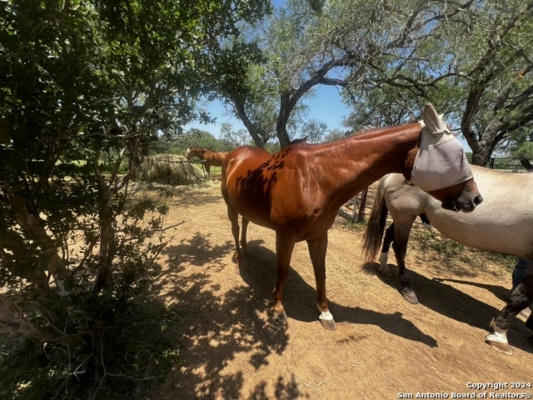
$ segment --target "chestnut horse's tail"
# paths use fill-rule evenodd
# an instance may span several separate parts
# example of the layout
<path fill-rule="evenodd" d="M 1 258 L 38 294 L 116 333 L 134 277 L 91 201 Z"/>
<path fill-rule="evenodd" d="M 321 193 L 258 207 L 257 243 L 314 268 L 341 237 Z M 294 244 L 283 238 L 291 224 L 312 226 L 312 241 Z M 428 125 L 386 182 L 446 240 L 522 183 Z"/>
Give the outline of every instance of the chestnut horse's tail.
<path fill-rule="evenodd" d="M 372 209 L 364 236 L 363 253 L 366 261 L 373 261 L 380 249 L 388 212 L 384 196 L 385 196 L 384 179 L 382 179 L 379 184 L 376 193 Z"/>

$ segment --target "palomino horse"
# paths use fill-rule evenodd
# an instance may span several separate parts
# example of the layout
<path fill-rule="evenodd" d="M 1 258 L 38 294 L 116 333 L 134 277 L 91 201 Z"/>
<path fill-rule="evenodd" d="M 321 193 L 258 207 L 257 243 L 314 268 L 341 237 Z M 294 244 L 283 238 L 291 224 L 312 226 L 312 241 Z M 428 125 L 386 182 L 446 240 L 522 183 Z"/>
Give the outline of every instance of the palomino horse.
<path fill-rule="evenodd" d="M 385 174 L 396 171 L 411 176 L 420 144 L 432 138 L 440 138 L 448 131 L 432 106 L 427 106 L 423 115 L 426 128 L 419 123 L 374 130 L 334 142 L 314 145 L 300 143 L 290 146 L 273 155 L 261 149 L 244 146 L 229 152 L 223 165 L 221 191 L 226 202 L 235 242 L 237 263 L 241 257 L 239 234 L 238 214 L 242 215 L 242 234 L 240 243 L 244 249 L 246 245 L 246 231 L 248 220 L 276 231 L 277 279 L 274 292 L 274 313 L 282 318 L 286 318 L 281 300 L 283 287 L 288 276 L 289 266 L 294 244 L 299 241 L 307 241 L 317 286 L 317 303 L 320 314 L 319 319 L 324 327 L 334 330 L 335 324 L 327 305 L 325 279 L 325 260 L 328 238 L 327 233 L 334 221 L 339 208 L 357 193 Z M 471 211 L 482 199 L 469 171 L 457 175 L 456 165 L 462 162 L 463 149 L 454 147 L 453 156 L 454 164 L 439 165 L 436 175 L 443 179 L 442 187 L 433 189 L 430 193 L 443 202 L 443 206 Z M 461 145 L 452 137 L 455 147 Z"/>
<path fill-rule="evenodd" d="M 501 172 L 477 166 L 472 166 L 478 188 L 486 197 L 484 204 L 473 213 L 456 213 L 443 209 L 437 201 L 416 187 L 408 184 L 401 174 L 389 174 L 380 181 L 365 235 L 364 251 L 368 260 L 373 260 L 379 251 L 388 211 L 394 221 L 386 231 L 380 258 L 381 267 L 386 266 L 389 248 L 392 243 L 399 271 L 400 291 L 407 301 L 416 304 L 418 300 L 408 281 L 406 274 L 405 259 L 407 244 L 412 224 L 418 216 L 424 213 L 434 227 L 447 237 L 471 247 L 514 255 L 533 261 L 533 174 L 516 174 Z M 515 289 L 507 306 L 494 321 L 495 331 L 507 330 L 511 320 L 533 301 L 533 268 L 529 267 L 530 277 L 521 285 Z M 505 334 L 498 349 L 506 350 L 507 340 Z M 490 334 L 487 340 L 492 343 L 495 339 Z"/>
<path fill-rule="evenodd" d="M 202 148 L 197 148 L 193 147 L 186 150 L 186 156 L 189 160 L 195 157 L 205 161 L 204 166 L 209 177 L 210 175 L 210 166 L 222 166 L 223 162 L 229 152 L 215 152 L 208 149 Z"/>

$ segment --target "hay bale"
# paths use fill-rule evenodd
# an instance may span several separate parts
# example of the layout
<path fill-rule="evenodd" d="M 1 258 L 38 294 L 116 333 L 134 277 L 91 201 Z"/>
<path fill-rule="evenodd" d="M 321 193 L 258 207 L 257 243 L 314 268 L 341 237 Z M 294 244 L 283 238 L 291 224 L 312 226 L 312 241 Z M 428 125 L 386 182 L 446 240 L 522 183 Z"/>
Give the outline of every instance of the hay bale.
<path fill-rule="evenodd" d="M 204 173 L 200 168 L 190 163 L 184 156 L 170 154 L 159 154 L 149 157 L 147 157 L 141 165 L 137 175 L 137 179 L 142 181 L 170 185 L 183 185 L 200 183 L 204 178 Z"/>

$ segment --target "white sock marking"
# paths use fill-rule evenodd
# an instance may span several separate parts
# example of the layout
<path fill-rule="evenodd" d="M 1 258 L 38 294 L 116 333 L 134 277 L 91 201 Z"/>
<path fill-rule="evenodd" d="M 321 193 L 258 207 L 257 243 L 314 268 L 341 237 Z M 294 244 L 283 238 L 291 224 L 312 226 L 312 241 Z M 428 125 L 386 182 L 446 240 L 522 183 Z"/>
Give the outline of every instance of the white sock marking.
<path fill-rule="evenodd" d="M 333 321 L 334 319 L 332 315 L 329 311 L 321 311 L 320 316 L 319 314 L 319 319 L 322 320 Z"/>
<path fill-rule="evenodd" d="M 495 324 L 493 319 L 490 324 L 494 331 L 494 333 L 492 334 L 487 335 L 486 340 L 489 341 L 500 343 L 508 344 L 507 335 L 507 329 L 504 329 L 498 328 Z"/>

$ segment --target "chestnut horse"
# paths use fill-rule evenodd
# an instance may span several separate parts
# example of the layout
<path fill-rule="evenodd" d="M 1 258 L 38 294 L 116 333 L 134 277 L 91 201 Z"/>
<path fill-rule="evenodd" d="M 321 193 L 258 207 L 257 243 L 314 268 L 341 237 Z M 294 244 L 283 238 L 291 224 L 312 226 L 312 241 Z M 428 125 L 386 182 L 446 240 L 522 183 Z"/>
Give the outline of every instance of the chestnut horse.
<path fill-rule="evenodd" d="M 516 314 L 533 302 L 533 197 L 531 193 L 533 186 L 533 174 L 516 174 L 498 171 L 477 166 L 472 166 L 479 189 L 486 195 L 487 201 L 473 214 L 456 213 L 445 210 L 430 196 L 414 186 L 407 184 L 402 174 L 389 174 L 380 181 L 365 234 L 364 251 L 368 260 L 373 260 L 379 251 L 388 212 L 394 221 L 386 230 L 379 259 L 382 268 L 387 265 L 388 253 L 392 242 L 398 268 L 401 293 L 408 302 L 416 304 L 418 300 L 407 279 L 405 261 L 406 250 L 412 225 L 416 218 L 423 213 L 427 216 L 431 224 L 445 236 L 458 242 L 474 248 L 513 255 L 529 260 L 530 267 L 527 280 L 514 290 L 506 307 L 495 320 L 493 326 L 496 334 L 487 336 L 487 341 L 497 349 L 507 353 L 511 351 L 507 341 L 506 332 L 510 323 Z M 512 197 L 511 205 L 502 208 L 502 204 L 507 204 Z"/>
<path fill-rule="evenodd" d="M 355 136 L 324 144 L 296 144 L 283 149 L 273 156 L 262 149 L 245 146 L 234 150 L 228 154 L 223 165 L 221 191 L 227 206 L 236 248 L 235 256 L 238 263 L 242 256 L 240 245 L 246 249 L 246 230 L 249 221 L 276 230 L 277 278 L 274 293 L 274 313 L 285 320 L 286 316 L 281 302 L 283 287 L 288 275 L 290 261 L 295 243 L 303 240 L 307 241 L 317 287 L 317 305 L 320 313 L 319 320 L 325 328 L 335 329 L 335 322 L 327 306 L 325 279 L 325 259 L 328 240 L 327 232 L 335 220 L 339 208 L 357 193 L 385 174 L 397 171 L 410 176 L 414 166 L 420 140 L 426 135 L 444 134 L 436 129 L 444 124 L 433 108 L 427 105 L 423 115 L 426 128 L 420 123 L 413 123 L 395 127 L 374 130 Z M 447 186 L 430 192 L 446 207 L 471 211 L 483 200 L 470 174 L 466 180 L 448 179 Z M 448 175 L 455 165 L 440 166 L 439 178 Z M 238 214 L 242 214 L 242 234 L 239 246 L 239 233 Z"/>
<path fill-rule="evenodd" d="M 195 156 L 200 159 L 205 161 L 204 166 L 209 177 L 210 175 L 210 166 L 222 166 L 223 162 L 229 152 L 215 152 L 208 149 L 202 148 L 198 148 L 194 147 L 186 149 L 186 157 L 190 160 Z"/>

